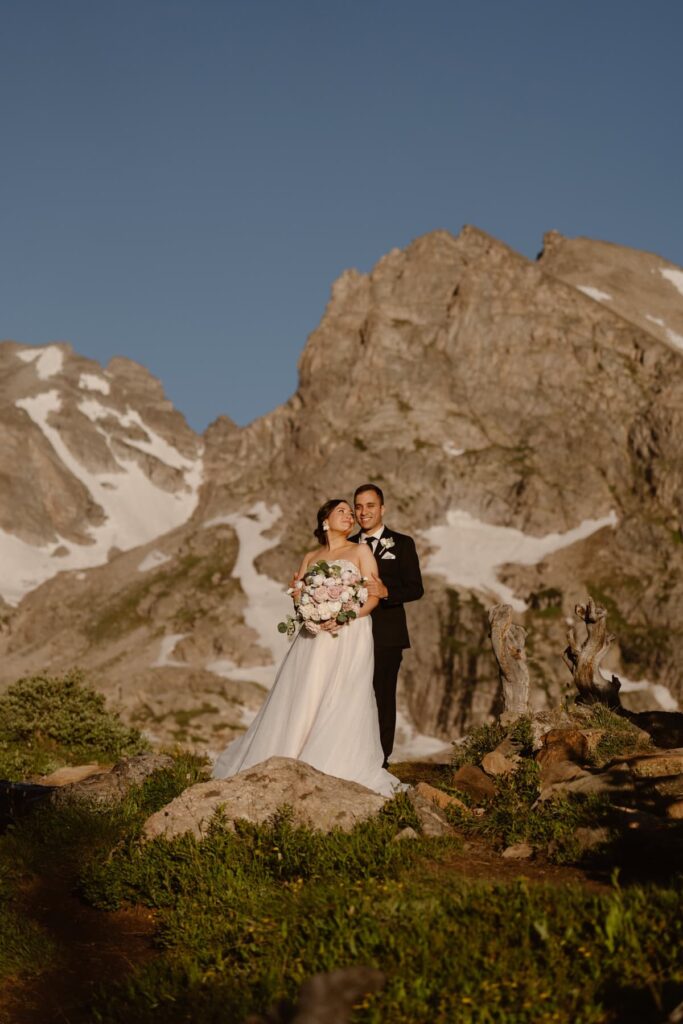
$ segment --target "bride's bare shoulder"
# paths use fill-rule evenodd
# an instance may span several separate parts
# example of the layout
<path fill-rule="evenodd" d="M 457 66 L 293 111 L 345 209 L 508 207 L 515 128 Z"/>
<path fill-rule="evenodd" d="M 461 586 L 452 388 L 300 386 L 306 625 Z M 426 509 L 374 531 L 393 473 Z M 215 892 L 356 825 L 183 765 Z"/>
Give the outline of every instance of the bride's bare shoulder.
<path fill-rule="evenodd" d="M 304 572 L 306 568 L 321 557 L 321 548 L 317 548 L 308 552 L 304 556 L 301 565 L 300 574 Z"/>

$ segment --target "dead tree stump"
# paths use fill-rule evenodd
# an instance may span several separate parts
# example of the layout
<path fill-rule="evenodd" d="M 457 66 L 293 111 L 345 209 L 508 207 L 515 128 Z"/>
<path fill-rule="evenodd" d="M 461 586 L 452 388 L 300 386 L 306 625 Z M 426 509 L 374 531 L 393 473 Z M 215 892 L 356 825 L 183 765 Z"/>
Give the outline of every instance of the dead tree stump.
<path fill-rule="evenodd" d="M 498 604 L 490 609 L 488 615 L 491 628 L 490 633 L 494 654 L 498 663 L 503 692 L 504 710 L 500 720 L 504 725 L 528 712 L 529 686 L 529 675 L 525 649 L 526 629 L 512 621 L 512 606 L 505 604 Z"/>
<path fill-rule="evenodd" d="M 600 664 L 617 636 L 607 633 L 607 613 L 605 608 L 597 603 L 589 596 L 586 605 L 575 605 L 575 616 L 585 624 L 586 636 L 583 642 L 579 647 L 574 626 L 567 633 L 568 645 L 563 654 L 563 658 L 570 671 L 579 694 L 579 700 L 586 704 L 601 703 L 613 708 L 621 707 L 619 695 L 621 684 L 617 676 L 613 675 L 607 680 L 600 672 Z"/>

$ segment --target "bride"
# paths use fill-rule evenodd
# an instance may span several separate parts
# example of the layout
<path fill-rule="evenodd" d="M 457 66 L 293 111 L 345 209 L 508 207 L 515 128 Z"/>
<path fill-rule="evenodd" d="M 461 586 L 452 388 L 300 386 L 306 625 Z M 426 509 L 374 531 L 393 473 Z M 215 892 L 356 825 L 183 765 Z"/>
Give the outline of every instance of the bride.
<path fill-rule="evenodd" d="M 398 779 L 381 767 L 384 757 L 380 740 L 377 708 L 372 683 L 374 662 L 371 614 L 379 598 L 370 596 L 361 608 L 357 618 L 340 626 L 335 622 L 324 623 L 321 631 L 315 635 L 302 627 L 281 663 L 273 686 L 258 714 L 245 734 L 228 745 L 218 758 L 213 770 L 213 778 L 227 778 L 272 756 L 281 756 L 299 759 L 328 774 L 357 782 L 382 794 L 391 795 L 401 788 Z M 355 524 L 350 503 L 342 499 L 331 499 L 318 510 L 316 535 L 320 547 L 305 555 L 296 578 L 301 579 L 310 565 L 321 559 L 355 569 L 360 577 L 368 578 L 379 570 L 369 545 L 351 543 L 348 538 Z"/>

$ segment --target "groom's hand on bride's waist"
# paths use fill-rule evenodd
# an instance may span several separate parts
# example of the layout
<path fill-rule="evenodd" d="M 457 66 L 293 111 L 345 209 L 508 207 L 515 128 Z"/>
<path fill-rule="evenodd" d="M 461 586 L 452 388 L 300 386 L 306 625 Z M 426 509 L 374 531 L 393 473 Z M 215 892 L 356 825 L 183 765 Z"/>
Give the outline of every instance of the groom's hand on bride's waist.
<path fill-rule="evenodd" d="M 366 587 L 369 596 L 376 597 L 380 599 L 386 598 L 388 595 L 388 590 L 380 578 L 374 573 L 372 573 Z"/>

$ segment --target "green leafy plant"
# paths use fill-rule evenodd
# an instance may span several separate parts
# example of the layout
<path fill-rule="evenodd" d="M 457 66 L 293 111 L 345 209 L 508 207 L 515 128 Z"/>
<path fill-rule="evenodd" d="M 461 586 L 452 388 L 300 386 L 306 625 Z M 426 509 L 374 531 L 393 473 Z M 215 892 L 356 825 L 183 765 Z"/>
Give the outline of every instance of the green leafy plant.
<path fill-rule="evenodd" d="M 625 717 L 600 704 L 595 704 L 584 710 L 582 722 L 589 727 L 604 731 L 591 756 L 592 763 L 600 767 L 613 759 L 622 756 L 652 749 L 652 741 Z"/>
<path fill-rule="evenodd" d="M 82 672 L 71 671 L 62 676 L 38 675 L 21 679 L 9 687 L 0 700 L 0 775 L 6 779 L 19 780 L 35 774 L 44 774 L 62 765 L 87 760 L 113 761 L 123 756 L 135 754 L 149 748 L 138 730 L 126 726 L 117 715 L 106 708 L 104 697 L 86 684 Z"/>

